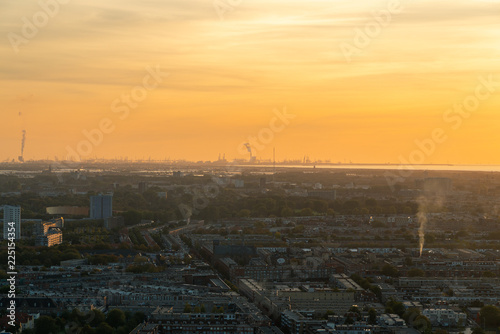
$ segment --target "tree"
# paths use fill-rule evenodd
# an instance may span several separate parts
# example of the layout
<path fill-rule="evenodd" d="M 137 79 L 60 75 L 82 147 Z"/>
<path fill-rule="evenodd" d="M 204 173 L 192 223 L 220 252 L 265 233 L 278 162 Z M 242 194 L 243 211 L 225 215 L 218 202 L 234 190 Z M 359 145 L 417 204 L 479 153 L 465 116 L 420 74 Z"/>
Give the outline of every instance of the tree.
<path fill-rule="evenodd" d="M 299 213 L 300 216 L 313 216 L 314 214 L 313 210 L 310 208 L 306 208 L 302 209 Z"/>
<path fill-rule="evenodd" d="M 408 277 L 425 277 L 425 272 L 421 269 L 417 268 L 413 268 L 409 270 L 407 274 L 408 274 Z"/>
<path fill-rule="evenodd" d="M 188 303 L 186 303 L 184 309 L 183 313 L 191 313 L 192 309 L 190 304 Z"/>
<path fill-rule="evenodd" d="M 403 304 L 392 298 L 386 303 L 386 313 L 393 313 L 397 314 L 402 317 L 405 312 L 405 308 Z"/>
<path fill-rule="evenodd" d="M 284 217 L 289 217 L 293 216 L 294 212 L 294 210 L 288 207 L 283 207 L 285 208 L 282 208 L 281 212 L 281 216 Z"/>
<path fill-rule="evenodd" d="M 135 210 L 130 210 L 125 212 L 121 215 L 124 217 L 125 226 L 126 224 L 128 226 L 137 224 L 141 222 L 142 215 L 139 211 Z"/>
<path fill-rule="evenodd" d="M 130 329 L 126 326 L 122 326 L 118 328 L 115 332 L 115 334 L 128 334 L 130 333 Z"/>
<path fill-rule="evenodd" d="M 331 316 L 335 315 L 335 312 L 332 310 L 327 310 L 323 316 L 323 319 L 328 320 L 328 317 Z"/>
<path fill-rule="evenodd" d="M 106 322 L 111 326 L 114 328 L 118 328 L 118 327 L 123 325 L 126 323 L 126 319 L 125 315 L 123 311 L 119 309 L 112 309 L 108 314 L 106 318 Z"/>
<path fill-rule="evenodd" d="M 324 213 L 326 212 L 328 208 L 328 204 L 326 201 L 322 200 L 313 200 L 313 207 L 312 205 L 313 210 L 320 213 Z"/>
<path fill-rule="evenodd" d="M 482 273 L 482 277 L 492 278 L 496 277 L 496 274 L 490 271 L 485 271 Z"/>
<path fill-rule="evenodd" d="M 102 322 L 97 328 L 97 333 L 100 334 L 113 334 L 113 329 L 110 325 L 105 322 Z"/>
<path fill-rule="evenodd" d="M 413 326 L 413 323 L 416 318 L 421 314 L 420 310 L 417 308 L 408 308 L 404 313 L 402 317 L 410 326 Z"/>
<path fill-rule="evenodd" d="M 251 213 L 250 210 L 246 209 L 243 209 L 238 212 L 238 217 L 245 218 L 249 217 Z"/>
<path fill-rule="evenodd" d="M 471 307 L 477 307 L 482 308 L 484 305 L 484 303 L 478 300 L 476 300 L 472 302 L 468 305 Z"/>
<path fill-rule="evenodd" d="M 368 319 L 368 323 L 372 325 L 375 325 L 377 321 L 377 313 L 375 309 L 374 308 L 370 308 L 368 311 L 369 318 Z"/>
<path fill-rule="evenodd" d="M 382 291 L 380 287 L 376 285 L 370 285 L 369 288 L 370 291 L 374 293 L 377 297 L 380 302 L 382 299 Z"/>
<path fill-rule="evenodd" d="M 389 264 L 387 264 L 383 266 L 381 271 L 383 275 L 392 277 L 396 277 L 399 276 L 399 272 L 396 267 L 393 266 Z"/>
<path fill-rule="evenodd" d="M 54 333 L 54 334 L 58 333 L 60 329 L 56 326 L 56 322 L 55 321 L 52 317 L 46 316 L 40 316 L 35 322 L 35 333 L 38 334 L 49 334 Z"/>
<path fill-rule="evenodd" d="M 85 324 L 79 333 L 84 334 L 96 334 L 96 332 L 89 324 Z"/>
<path fill-rule="evenodd" d="M 4 270 L 0 270 L 0 279 L 5 279 L 9 277 Z"/>
<path fill-rule="evenodd" d="M 134 321 L 139 324 L 140 323 L 142 323 L 146 318 L 145 314 L 142 312 L 135 312 L 133 316 Z"/>
<path fill-rule="evenodd" d="M 438 329 L 433 333 L 436 334 L 448 334 L 448 331 L 443 329 Z"/>
<path fill-rule="evenodd" d="M 261 221 L 258 221 L 254 223 L 254 228 L 257 229 L 261 229 L 266 227 L 266 224 L 265 223 Z"/>
<path fill-rule="evenodd" d="M 432 234 L 427 233 L 425 236 L 425 242 L 428 243 L 434 243 L 436 239 L 436 237 Z"/>
<path fill-rule="evenodd" d="M 91 324 L 94 328 L 95 327 L 104 322 L 105 322 L 106 317 L 105 316 L 100 310 L 95 309 L 90 312 L 93 312 L 93 316 L 91 313 L 90 318 L 91 320 L 92 318 Z"/>
<path fill-rule="evenodd" d="M 483 323 L 486 328 L 494 328 L 496 329 L 500 324 L 500 309 L 497 307 L 492 305 L 489 305 L 482 307 L 480 311 L 480 318 L 482 325 Z"/>
<path fill-rule="evenodd" d="M 485 334 L 485 331 L 480 327 L 476 327 L 472 330 L 472 334 Z"/>
<path fill-rule="evenodd" d="M 413 327 L 420 331 L 422 333 L 427 333 L 431 332 L 432 326 L 430 321 L 427 317 L 423 315 L 420 315 L 416 317 L 414 322 L 413 323 Z"/>
<path fill-rule="evenodd" d="M 347 200 L 343 205 L 343 210 L 347 213 L 351 213 L 356 209 L 360 207 L 359 202 L 355 200 Z"/>
<path fill-rule="evenodd" d="M 348 311 L 348 312 L 360 314 L 361 313 L 358 307 L 356 306 L 351 306 Z"/>

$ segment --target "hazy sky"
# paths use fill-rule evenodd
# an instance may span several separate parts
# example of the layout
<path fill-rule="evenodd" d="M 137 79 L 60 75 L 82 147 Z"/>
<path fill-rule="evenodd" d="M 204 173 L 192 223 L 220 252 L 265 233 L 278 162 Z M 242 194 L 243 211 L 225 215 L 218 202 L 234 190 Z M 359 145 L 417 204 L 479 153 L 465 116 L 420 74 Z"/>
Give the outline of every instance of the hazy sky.
<path fill-rule="evenodd" d="M 0 160 L 17 158 L 21 148 L 22 129 L 26 129 L 25 159 L 65 157 L 69 148 L 82 151 L 81 158 L 126 156 L 199 160 L 215 160 L 220 152 L 231 158 L 245 158 L 240 145 L 261 134 L 253 148 L 258 158 L 271 158 L 275 146 L 278 160 L 308 157 L 336 161 L 398 163 L 401 158 L 418 157 L 416 140 L 429 141 L 435 128 L 440 128 L 446 141 L 428 146 L 423 163 L 500 164 L 500 0 L 455 0 L 451 1 L 403 0 L 372 1 L 332 0 L 157 0 L 142 1 L 116 0 L 99 1 L 91 0 L 40 0 L 52 4 L 53 17 L 46 15 L 38 1 L 0 0 L 0 65 L 1 103 Z M 141 101 L 124 117 L 121 95 L 128 95 L 145 80 L 150 86 L 155 83 L 146 67 L 169 74 Z M 109 131 L 89 147 L 83 132 L 98 128 L 103 119 Z M 296 116 L 285 126 L 273 120 L 275 111 L 284 109 Z M 452 109 L 463 102 L 470 111 L 460 114 Z M 367 29 L 372 36 L 361 38 L 359 32 Z M 271 121 L 274 131 L 272 140 L 268 140 Z M 349 58 L 341 51 L 346 49 L 354 52 Z M 393 9 L 390 19 L 383 13 Z M 38 30 L 29 29 L 32 23 Z"/>

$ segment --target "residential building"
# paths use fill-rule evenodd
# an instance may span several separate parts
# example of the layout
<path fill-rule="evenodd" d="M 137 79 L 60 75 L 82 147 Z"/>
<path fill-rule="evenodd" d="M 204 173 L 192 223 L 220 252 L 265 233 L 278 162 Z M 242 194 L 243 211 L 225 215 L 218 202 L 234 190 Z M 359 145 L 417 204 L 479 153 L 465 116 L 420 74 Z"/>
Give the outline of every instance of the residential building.
<path fill-rule="evenodd" d="M 3 238 L 8 240 L 9 235 L 9 231 L 15 233 L 15 239 L 21 239 L 21 206 L 15 206 L 5 205 L 3 208 L 4 213 L 3 226 Z M 12 231 L 12 227 L 14 227 L 16 231 Z"/>
<path fill-rule="evenodd" d="M 431 308 L 429 309 L 424 309 L 422 314 L 428 318 L 433 325 L 442 326 L 449 326 L 462 325 L 466 324 L 467 316 L 464 312 L 457 312 L 452 309 L 448 308 Z"/>
<path fill-rule="evenodd" d="M 324 313 L 329 310 L 333 310 L 337 314 L 344 314 L 355 302 L 354 298 L 355 294 L 354 291 L 339 291 L 326 288 L 317 289 L 309 288 L 308 290 L 295 288 L 277 290 L 277 296 L 286 298 L 290 303 L 291 310 L 314 310 L 318 313 Z"/>
<path fill-rule="evenodd" d="M 104 219 L 112 217 L 112 200 L 113 196 L 109 194 L 105 195 L 100 194 L 98 195 L 90 197 L 90 219 Z"/>
<path fill-rule="evenodd" d="M 62 232 L 59 228 L 55 227 L 51 227 L 46 233 L 42 235 L 38 235 L 35 240 L 35 245 L 38 246 L 43 246 L 50 247 L 55 245 L 62 244 Z"/>

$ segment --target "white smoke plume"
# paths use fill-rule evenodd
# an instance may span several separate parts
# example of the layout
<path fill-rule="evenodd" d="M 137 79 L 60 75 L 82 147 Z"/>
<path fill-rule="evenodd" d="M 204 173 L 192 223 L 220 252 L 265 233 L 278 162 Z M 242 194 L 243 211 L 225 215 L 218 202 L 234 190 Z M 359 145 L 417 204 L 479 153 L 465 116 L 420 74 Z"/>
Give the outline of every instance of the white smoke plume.
<path fill-rule="evenodd" d="M 428 220 L 427 218 L 428 202 L 427 198 L 423 196 L 420 196 L 417 201 L 419 206 L 417 215 L 419 224 L 418 234 L 419 236 L 419 247 L 420 251 L 419 253 L 421 257 L 422 255 L 423 249 L 425 241 L 425 231 Z"/>
<path fill-rule="evenodd" d="M 441 184 L 437 182 L 429 182 L 423 187 L 423 195 L 417 199 L 418 206 L 418 211 L 417 215 L 419 223 L 418 236 L 419 234 L 419 250 L 420 256 L 422 256 L 424 244 L 425 244 L 425 235 L 428 223 L 428 213 L 440 211 L 443 205 L 446 194 L 449 189 L 447 189 Z"/>

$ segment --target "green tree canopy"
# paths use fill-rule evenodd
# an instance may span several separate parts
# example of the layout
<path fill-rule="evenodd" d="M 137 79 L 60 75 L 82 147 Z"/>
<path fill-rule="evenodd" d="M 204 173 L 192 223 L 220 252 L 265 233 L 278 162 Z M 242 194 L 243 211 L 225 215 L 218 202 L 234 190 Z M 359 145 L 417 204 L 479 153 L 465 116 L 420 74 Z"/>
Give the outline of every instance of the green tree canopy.
<path fill-rule="evenodd" d="M 496 329 L 500 324 L 500 310 L 498 307 L 491 305 L 487 305 L 483 307 L 482 307 L 480 311 L 480 318 L 482 325 L 483 323 L 486 328 L 494 328 Z"/>
<path fill-rule="evenodd" d="M 118 328 L 118 327 L 123 325 L 126 323 L 126 319 L 125 315 L 123 311 L 119 309 L 112 309 L 108 314 L 106 318 L 106 322 L 111 326 L 114 328 Z"/>
<path fill-rule="evenodd" d="M 408 277 L 425 277 L 425 272 L 421 269 L 417 268 L 413 268 L 409 270 L 407 274 L 408 274 Z"/>
<path fill-rule="evenodd" d="M 383 275 L 393 277 L 397 277 L 399 276 L 399 272 L 395 266 L 389 264 L 385 264 L 382 268 L 381 272 L 382 272 Z"/>

